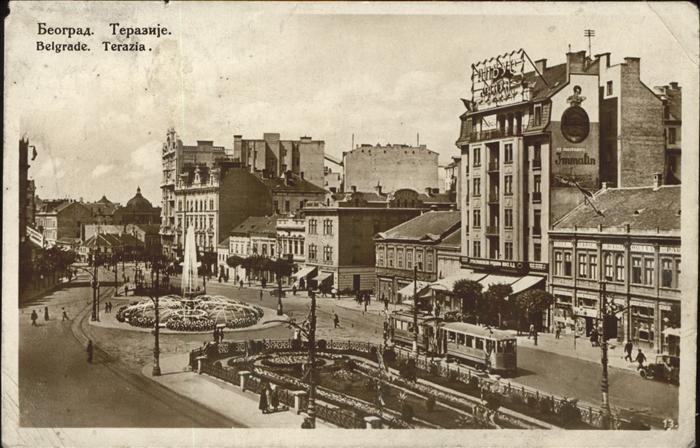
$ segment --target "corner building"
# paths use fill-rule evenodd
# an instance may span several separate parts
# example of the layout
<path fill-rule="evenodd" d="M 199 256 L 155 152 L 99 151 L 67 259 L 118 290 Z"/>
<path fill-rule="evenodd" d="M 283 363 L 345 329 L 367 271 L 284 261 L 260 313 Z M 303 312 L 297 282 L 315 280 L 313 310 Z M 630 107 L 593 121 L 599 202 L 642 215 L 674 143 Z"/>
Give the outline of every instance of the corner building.
<path fill-rule="evenodd" d="M 515 272 L 521 274 L 531 272 L 546 277 L 549 262 L 547 233 L 552 224 L 583 201 L 582 189 L 596 191 L 605 180 L 611 185 L 636 186 L 648 184 L 649 172 L 664 172 L 663 106 L 661 100 L 639 80 L 639 58 L 626 58 L 624 63 L 610 67 L 609 54 L 598 55 L 592 59 L 583 51 L 567 53 L 565 63 L 548 67 L 546 59 L 534 61 L 521 49 L 472 64 L 471 99 L 462 99 L 467 109 L 461 117 L 461 132 L 456 144 L 461 149 L 460 198 L 462 214 L 462 267 L 478 270 Z"/>

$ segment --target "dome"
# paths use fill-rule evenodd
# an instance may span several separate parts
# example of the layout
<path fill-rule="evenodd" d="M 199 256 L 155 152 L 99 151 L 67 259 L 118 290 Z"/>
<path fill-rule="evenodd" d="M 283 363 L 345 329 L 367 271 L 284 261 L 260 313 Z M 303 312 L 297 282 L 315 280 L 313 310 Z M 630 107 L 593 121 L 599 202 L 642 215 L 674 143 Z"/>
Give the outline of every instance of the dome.
<path fill-rule="evenodd" d="M 133 210 L 150 210 L 153 208 L 151 203 L 147 199 L 142 196 L 141 191 L 139 186 L 137 189 L 136 195 L 127 202 L 126 207 Z"/>

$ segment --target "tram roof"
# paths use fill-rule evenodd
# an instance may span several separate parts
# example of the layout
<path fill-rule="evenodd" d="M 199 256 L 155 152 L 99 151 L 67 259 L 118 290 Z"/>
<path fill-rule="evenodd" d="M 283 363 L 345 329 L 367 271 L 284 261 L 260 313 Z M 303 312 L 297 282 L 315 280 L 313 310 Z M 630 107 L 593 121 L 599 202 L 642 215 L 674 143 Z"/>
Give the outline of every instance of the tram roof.
<path fill-rule="evenodd" d="M 401 320 L 406 320 L 413 321 L 413 313 L 409 311 L 396 311 L 391 313 L 391 317 Z M 417 319 L 420 321 L 428 319 L 435 318 L 432 314 L 426 313 L 418 313 Z"/>
<path fill-rule="evenodd" d="M 441 326 L 444 329 L 466 334 L 475 335 L 486 338 L 497 340 L 506 340 L 511 339 L 515 341 L 516 337 L 505 331 L 494 329 L 490 329 L 486 327 L 460 322 L 452 322 L 450 323 L 445 323 Z"/>

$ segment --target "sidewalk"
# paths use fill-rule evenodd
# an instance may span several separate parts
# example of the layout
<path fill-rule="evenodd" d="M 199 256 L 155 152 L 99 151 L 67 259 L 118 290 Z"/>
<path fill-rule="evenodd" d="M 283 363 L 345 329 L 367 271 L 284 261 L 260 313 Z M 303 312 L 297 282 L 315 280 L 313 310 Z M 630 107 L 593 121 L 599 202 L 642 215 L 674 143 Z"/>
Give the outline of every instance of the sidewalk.
<path fill-rule="evenodd" d="M 187 369 L 189 353 L 160 357 L 161 376 L 155 377 L 151 376 L 152 364 L 145 365 L 142 371 L 143 375 L 165 387 L 202 405 L 246 427 L 255 428 L 300 428 L 303 421 L 303 416 L 294 414 L 293 410 L 276 412 L 271 414 L 262 414 L 258 407 L 258 395 L 249 391 L 243 392 L 236 386 L 205 374 L 200 375 Z M 317 419 L 317 428 L 332 428 L 333 426 Z"/>
<path fill-rule="evenodd" d="M 536 347 L 532 338 L 528 339 L 527 335 L 518 336 L 518 345 L 534 349 L 555 353 L 561 355 L 589 361 L 600 364 L 602 353 L 600 346 L 596 347 L 592 347 L 588 338 L 577 338 L 575 348 L 574 347 L 574 336 L 561 334 L 560 339 L 556 339 L 554 334 L 550 333 L 538 333 L 538 344 Z M 611 341 L 608 347 L 608 365 L 620 369 L 625 369 L 636 372 L 638 363 L 625 361 L 624 344 Z M 654 352 L 642 350 L 647 357 L 647 363 L 653 362 Z M 637 347 L 635 347 L 631 355 L 635 358 L 637 351 Z M 513 330 L 513 334 L 517 333 Z"/>
<path fill-rule="evenodd" d="M 330 300 L 336 305 L 343 308 L 359 312 L 364 313 L 364 303 L 358 303 L 354 297 L 344 297 L 337 299 L 333 299 L 329 294 L 328 298 L 322 298 L 319 300 Z M 367 307 L 367 313 L 374 314 L 383 314 L 385 309 L 384 303 L 373 299 Z M 406 305 L 389 303 L 388 308 L 388 312 L 390 313 L 394 311 L 405 311 L 410 309 L 410 307 Z M 317 300 L 320 298 L 317 294 Z"/>

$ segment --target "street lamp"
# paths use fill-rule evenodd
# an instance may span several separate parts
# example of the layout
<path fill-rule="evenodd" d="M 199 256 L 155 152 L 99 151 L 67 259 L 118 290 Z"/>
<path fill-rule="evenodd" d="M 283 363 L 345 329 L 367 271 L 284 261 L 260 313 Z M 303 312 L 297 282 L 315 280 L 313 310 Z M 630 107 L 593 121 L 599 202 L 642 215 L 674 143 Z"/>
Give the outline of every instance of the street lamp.
<path fill-rule="evenodd" d="M 418 309 L 417 286 L 417 276 L 418 270 L 421 266 L 421 263 L 416 263 L 413 270 L 414 272 L 414 279 L 413 312 L 413 323 L 414 331 L 413 352 L 418 356 Z"/>
<path fill-rule="evenodd" d="M 155 256 L 151 263 L 151 269 L 156 271 L 155 283 L 152 283 L 149 293 L 149 297 L 152 301 L 154 305 L 154 331 L 153 329 L 154 338 L 153 361 L 152 376 L 161 376 L 161 371 L 159 363 L 159 355 L 160 351 L 159 346 L 159 330 L 160 326 L 159 311 L 159 301 L 161 284 L 160 279 L 160 272 L 162 268 L 162 262 Z"/>
<path fill-rule="evenodd" d="M 307 361 L 308 367 L 306 375 L 308 375 L 309 393 L 307 412 L 310 424 L 310 428 L 315 428 L 316 417 L 315 408 L 315 398 L 316 394 L 315 373 L 316 369 L 315 365 L 316 351 L 315 337 L 316 329 L 316 295 L 310 287 L 308 293 L 311 303 L 309 314 L 307 320 L 300 325 L 295 322 L 294 319 L 286 320 L 269 320 L 263 324 L 268 324 L 278 322 L 283 322 L 292 327 L 300 331 L 300 333 L 306 337 L 308 342 L 308 359 Z"/>
<path fill-rule="evenodd" d="M 601 346 L 602 354 L 601 358 L 602 368 L 601 390 L 602 394 L 602 406 L 606 421 L 605 422 L 607 429 L 614 429 L 611 414 L 611 409 L 609 401 L 608 354 L 608 336 L 607 329 L 610 318 L 614 318 L 616 314 L 624 311 L 627 307 L 621 307 L 614 303 L 607 304 L 606 283 L 604 280 L 601 284 L 600 304 L 601 308 L 601 316 L 603 321 L 601 338 L 602 336 Z"/>

